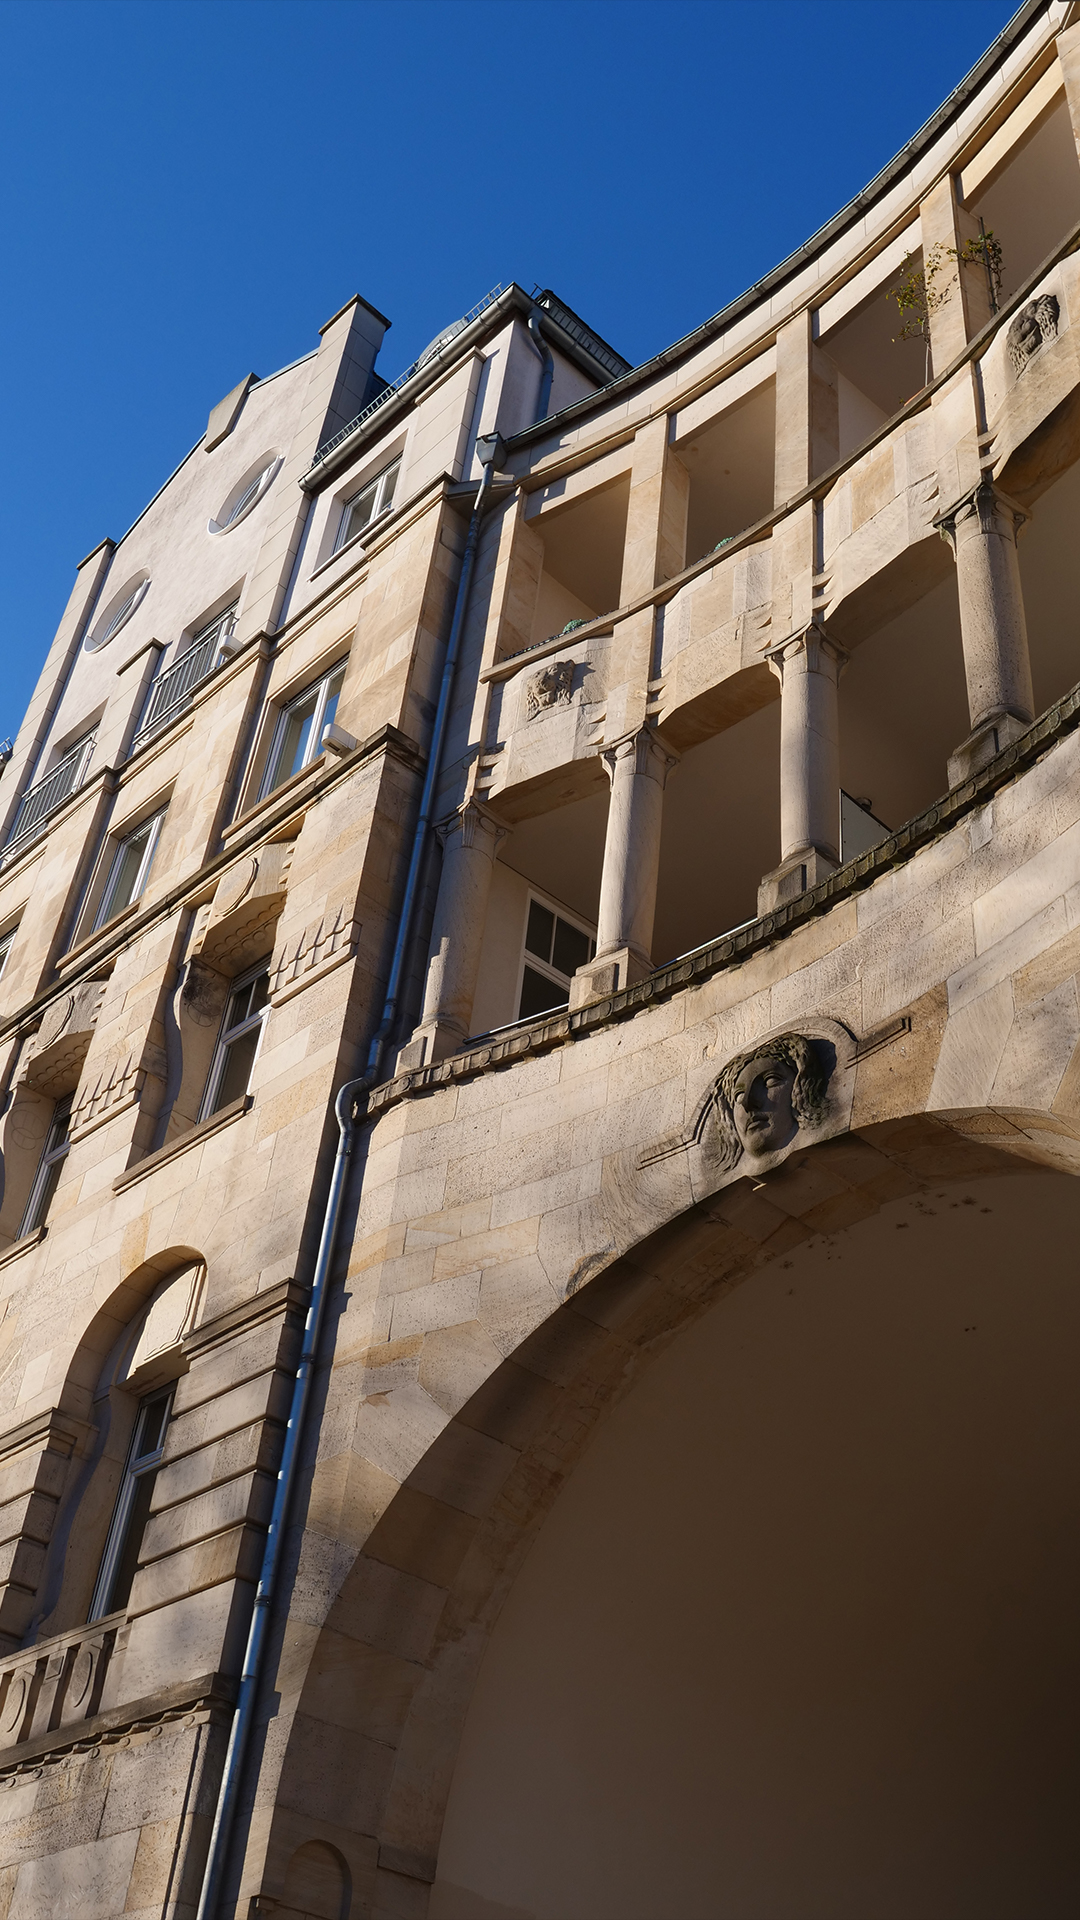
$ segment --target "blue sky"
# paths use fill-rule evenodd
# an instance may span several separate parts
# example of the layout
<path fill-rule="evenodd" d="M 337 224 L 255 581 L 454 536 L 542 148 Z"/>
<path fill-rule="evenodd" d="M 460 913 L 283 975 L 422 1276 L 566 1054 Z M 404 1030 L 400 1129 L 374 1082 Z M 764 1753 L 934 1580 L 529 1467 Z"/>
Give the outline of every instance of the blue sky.
<path fill-rule="evenodd" d="M 204 429 L 209 407 L 251 369 L 265 375 L 315 345 L 318 326 L 356 290 L 393 319 L 378 368 L 392 379 L 439 329 L 501 281 L 550 284 L 626 357 L 639 362 L 713 313 L 808 236 L 867 182 L 938 106 L 1012 15 L 1005 0 L 581 0 L 7 0 L 0 10 L 0 161 L 7 293 L 0 310 L 5 375 L 0 735 L 16 730 L 81 557 L 105 535 L 119 536 Z"/>

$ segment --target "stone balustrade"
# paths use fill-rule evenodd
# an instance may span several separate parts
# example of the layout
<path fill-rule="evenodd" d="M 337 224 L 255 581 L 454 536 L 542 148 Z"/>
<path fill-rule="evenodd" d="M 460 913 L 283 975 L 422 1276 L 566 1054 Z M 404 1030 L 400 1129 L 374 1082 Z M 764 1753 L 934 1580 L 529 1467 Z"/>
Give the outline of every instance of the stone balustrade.
<path fill-rule="evenodd" d="M 99 1711 L 106 1677 L 121 1622 L 119 1617 L 72 1630 L 0 1661 L 0 1751 L 91 1719 Z"/>

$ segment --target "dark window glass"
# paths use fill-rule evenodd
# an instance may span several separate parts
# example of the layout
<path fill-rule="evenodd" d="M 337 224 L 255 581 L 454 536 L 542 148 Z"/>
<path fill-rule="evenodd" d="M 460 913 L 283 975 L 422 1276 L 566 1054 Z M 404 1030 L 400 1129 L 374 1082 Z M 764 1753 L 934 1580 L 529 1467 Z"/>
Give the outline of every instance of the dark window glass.
<path fill-rule="evenodd" d="M 552 1009 L 566 1005 L 568 996 L 566 988 L 545 977 L 526 965 L 523 974 L 519 1014 L 519 1018 L 530 1018 Z"/>
<path fill-rule="evenodd" d="M 525 945 L 527 950 L 546 962 L 550 962 L 555 925 L 555 915 L 535 900 L 530 901 Z"/>
<path fill-rule="evenodd" d="M 31 1233 L 44 1224 L 58 1184 L 70 1143 L 69 1134 L 73 1097 L 68 1095 L 57 1102 L 28 1204 L 20 1229 L 20 1236 Z"/>
<path fill-rule="evenodd" d="M 581 930 L 559 917 L 556 922 L 552 963 L 555 969 L 569 976 L 589 960 L 591 943 L 588 936 Z"/>
<path fill-rule="evenodd" d="M 126 1465 L 89 1615 L 92 1621 L 126 1607 L 140 1559 L 143 1539 L 152 1504 L 171 1407 L 172 1388 L 150 1394 L 139 1406 Z"/>
<path fill-rule="evenodd" d="M 138 1565 L 143 1536 L 151 1505 L 157 1474 L 155 1468 L 139 1476 L 135 1482 L 128 1515 L 128 1522 L 121 1545 L 116 1568 L 106 1596 L 103 1612 L 107 1614 L 120 1610 L 126 1606 Z"/>

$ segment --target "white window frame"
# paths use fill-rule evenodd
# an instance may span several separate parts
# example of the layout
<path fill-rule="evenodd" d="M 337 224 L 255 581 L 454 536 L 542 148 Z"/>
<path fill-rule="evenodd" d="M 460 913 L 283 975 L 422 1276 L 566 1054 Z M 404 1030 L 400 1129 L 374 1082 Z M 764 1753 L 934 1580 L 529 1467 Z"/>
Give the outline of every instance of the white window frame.
<path fill-rule="evenodd" d="M 0 934 L 0 979 L 3 976 L 10 954 L 21 923 L 17 922 Z"/>
<path fill-rule="evenodd" d="M 269 974 L 270 962 L 268 958 L 231 982 L 228 996 L 206 1090 L 200 1111 L 200 1120 L 210 1118 L 216 1110 L 216 1101 L 232 1046 L 256 1028 L 258 1032 L 255 1050 L 251 1062 L 252 1073 L 259 1057 L 270 1009 L 269 997 L 257 1011 L 230 1027 L 226 1025 L 233 996 L 259 978 Z"/>
<path fill-rule="evenodd" d="M 94 915 L 91 931 L 96 931 L 140 899 L 145 888 L 158 843 L 167 808 L 163 808 L 143 821 L 113 842 L 114 851 L 99 905 Z M 114 908 L 113 899 L 126 849 L 131 841 L 148 829 L 147 838 L 131 893 L 123 907 Z"/>
<path fill-rule="evenodd" d="M 128 1542 L 128 1536 L 140 1482 L 150 1475 L 156 1476 L 160 1466 L 169 1425 L 174 1388 L 170 1386 L 146 1395 L 140 1400 L 120 1488 L 88 1616 L 88 1624 L 107 1616 L 107 1606 Z M 140 1442 L 151 1408 L 156 1409 L 162 1402 L 166 1402 L 157 1445 L 146 1453 L 140 1451 Z M 126 1605 L 127 1595 L 120 1605 Z"/>
<path fill-rule="evenodd" d="M 283 455 L 271 454 L 263 459 L 234 490 L 234 494 L 227 497 L 222 519 L 212 518 L 207 523 L 207 532 L 214 536 L 226 534 L 238 526 L 259 503 L 276 477 L 283 463 Z"/>
<path fill-rule="evenodd" d="M 99 625 L 87 636 L 84 645 L 86 651 L 95 652 L 105 647 L 127 623 L 140 606 L 152 582 L 148 574 L 128 588 L 123 589 L 111 605 L 115 610 L 106 613 Z"/>
<path fill-rule="evenodd" d="M 566 976 L 550 962 L 546 962 L 526 947 L 530 909 L 533 902 L 585 936 L 589 944 L 591 958 L 595 951 L 596 929 L 553 899 L 530 887 L 527 898 L 514 1000 L 515 1010 L 520 1008 L 525 969 L 528 967 L 560 988 L 565 988 L 568 999 L 571 976 Z M 518 1021 L 545 1017 L 542 1015 L 522 1015 L 516 1011 L 514 1025 Z"/>
<path fill-rule="evenodd" d="M 368 533 L 377 520 L 393 508 L 402 460 L 400 452 L 382 471 L 369 479 L 343 502 L 341 515 L 332 551 L 335 555 L 362 534 Z M 374 493 L 373 510 L 364 524 L 351 532 L 350 525 L 354 509 L 369 492 Z M 391 495 L 387 501 L 387 491 Z"/>
<path fill-rule="evenodd" d="M 74 1095 L 65 1095 L 56 1101 L 39 1162 L 19 1230 L 19 1238 L 34 1232 L 45 1223 L 60 1176 L 52 1181 L 53 1168 L 61 1169 L 70 1148 L 70 1121 Z"/>
<path fill-rule="evenodd" d="M 309 767 L 323 751 L 321 739 L 331 684 L 339 673 L 343 674 L 348 658 L 345 654 L 316 681 L 310 683 L 281 706 L 272 732 L 270 748 L 259 790 L 259 800 L 266 798 L 289 778 Z M 276 764 L 292 712 L 311 697 L 316 694 L 316 706 L 310 737 L 301 766 L 281 780 L 275 780 Z"/>

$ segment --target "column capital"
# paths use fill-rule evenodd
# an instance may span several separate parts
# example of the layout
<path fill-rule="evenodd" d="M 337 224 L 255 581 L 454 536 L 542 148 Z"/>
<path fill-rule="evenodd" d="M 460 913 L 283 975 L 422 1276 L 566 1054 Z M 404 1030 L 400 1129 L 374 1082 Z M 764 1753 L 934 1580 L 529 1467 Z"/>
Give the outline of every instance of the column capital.
<path fill-rule="evenodd" d="M 498 846 L 511 830 L 489 807 L 471 797 L 435 825 L 435 833 L 444 850 L 450 841 L 457 839 L 464 848 L 479 848 L 493 858 Z"/>
<path fill-rule="evenodd" d="M 955 553 L 961 533 L 978 532 L 984 535 L 996 533 L 1015 540 L 1021 526 L 1031 517 L 1029 512 L 999 488 L 990 476 L 984 475 L 978 483 L 953 504 L 935 517 L 932 523 Z"/>
<path fill-rule="evenodd" d="M 805 629 L 790 635 L 766 649 L 765 658 L 771 670 L 783 685 L 785 668 L 801 663 L 802 671 L 809 673 L 824 673 L 837 680 L 848 661 L 849 656 L 846 650 L 828 634 L 820 621 L 813 621 Z"/>
<path fill-rule="evenodd" d="M 632 761 L 631 773 L 649 776 L 663 788 L 669 773 L 681 758 L 680 753 L 662 740 L 652 726 L 646 726 L 606 744 L 601 750 L 601 757 L 610 778 L 614 782 L 617 767 Z"/>

